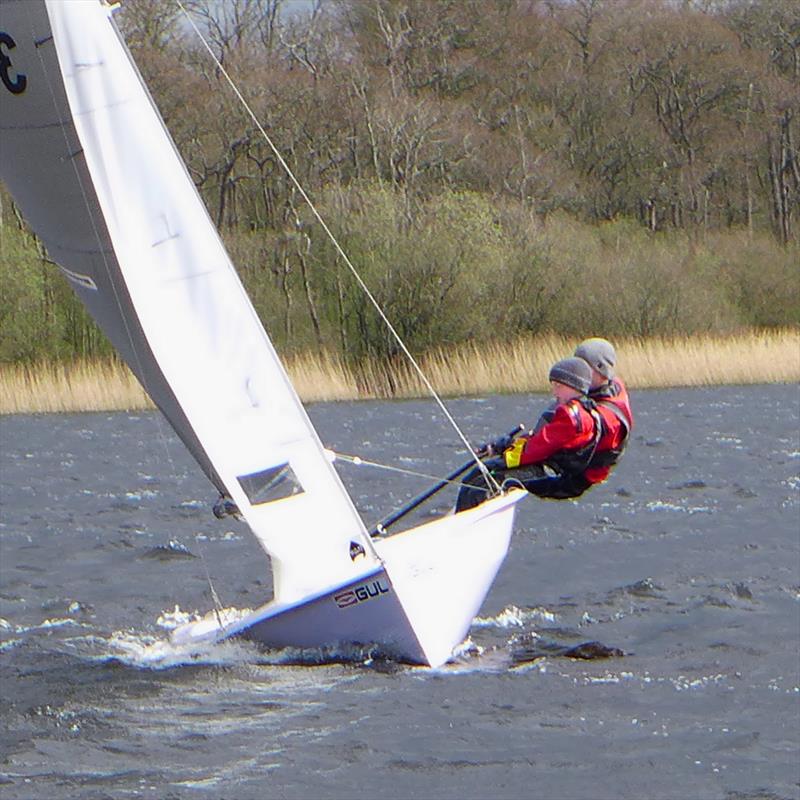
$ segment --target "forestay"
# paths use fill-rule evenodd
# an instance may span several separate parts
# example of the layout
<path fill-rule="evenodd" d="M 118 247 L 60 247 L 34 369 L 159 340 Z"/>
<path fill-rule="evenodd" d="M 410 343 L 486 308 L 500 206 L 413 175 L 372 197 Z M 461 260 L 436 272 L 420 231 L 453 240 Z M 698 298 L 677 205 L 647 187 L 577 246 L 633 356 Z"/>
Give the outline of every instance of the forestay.
<path fill-rule="evenodd" d="M 90 311 L 213 482 L 230 495 L 273 560 L 276 597 L 287 602 L 345 581 L 378 561 L 364 527 L 308 419 L 262 327 L 198 195 L 112 21 L 109 9 L 95 0 L 58 1 L 0 0 L 0 94 L 2 98 L 0 172 L 23 212 Z M 350 554 L 353 541 L 365 554 L 354 562 Z"/>

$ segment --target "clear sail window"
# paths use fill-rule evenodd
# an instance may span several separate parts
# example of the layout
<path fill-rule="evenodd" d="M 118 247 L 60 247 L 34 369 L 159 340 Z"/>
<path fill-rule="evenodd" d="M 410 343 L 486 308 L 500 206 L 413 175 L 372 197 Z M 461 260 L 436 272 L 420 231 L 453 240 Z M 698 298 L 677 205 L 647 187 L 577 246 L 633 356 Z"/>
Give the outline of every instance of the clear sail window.
<path fill-rule="evenodd" d="M 287 498 L 304 492 L 303 487 L 289 464 L 285 463 L 254 473 L 237 477 L 239 483 L 251 504 L 256 505 Z"/>

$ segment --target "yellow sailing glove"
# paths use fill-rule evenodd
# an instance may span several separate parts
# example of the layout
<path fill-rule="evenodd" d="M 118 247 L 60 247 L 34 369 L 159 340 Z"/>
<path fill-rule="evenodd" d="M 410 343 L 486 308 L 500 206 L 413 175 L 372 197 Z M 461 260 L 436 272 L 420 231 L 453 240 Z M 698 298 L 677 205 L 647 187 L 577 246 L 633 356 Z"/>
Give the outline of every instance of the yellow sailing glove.
<path fill-rule="evenodd" d="M 514 468 L 519 466 L 524 448 L 528 440 L 527 437 L 521 436 L 516 439 L 509 448 L 504 451 L 503 455 L 505 462 L 507 468 Z"/>

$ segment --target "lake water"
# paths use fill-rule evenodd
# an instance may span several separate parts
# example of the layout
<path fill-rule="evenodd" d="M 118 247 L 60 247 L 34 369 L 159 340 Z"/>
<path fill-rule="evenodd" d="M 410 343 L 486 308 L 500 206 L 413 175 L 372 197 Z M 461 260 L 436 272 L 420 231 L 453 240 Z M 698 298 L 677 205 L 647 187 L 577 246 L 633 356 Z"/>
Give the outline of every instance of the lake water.
<path fill-rule="evenodd" d="M 0 797 L 11 798 L 424 798 L 530 798 L 783 800 L 800 797 L 800 396 L 797 385 L 639 392 L 634 397 L 637 425 L 630 448 L 609 482 L 574 503 L 526 499 L 519 508 L 511 552 L 458 660 L 437 671 L 395 664 L 368 655 L 326 663 L 296 663 L 296 656 L 229 642 L 192 654 L 169 645 L 168 628 L 185 613 L 212 609 L 208 574 L 224 606 L 254 607 L 270 594 L 269 572 L 262 552 L 241 524 L 217 521 L 209 512 L 215 493 L 157 414 L 108 414 L 4 417 L 0 419 L 0 680 Z M 431 402 L 319 404 L 309 409 L 324 442 L 334 450 L 441 477 L 465 458 Z M 339 469 L 367 523 L 375 521 L 432 482 L 428 479 L 344 463 Z M 519 396 L 450 401 L 449 408 L 475 442 L 533 420 L 546 398 Z M 623 651 L 621 656 L 583 660 L 564 656 L 565 649 L 588 641 Z M 450 489 L 433 503 L 441 509 L 454 499 Z"/>

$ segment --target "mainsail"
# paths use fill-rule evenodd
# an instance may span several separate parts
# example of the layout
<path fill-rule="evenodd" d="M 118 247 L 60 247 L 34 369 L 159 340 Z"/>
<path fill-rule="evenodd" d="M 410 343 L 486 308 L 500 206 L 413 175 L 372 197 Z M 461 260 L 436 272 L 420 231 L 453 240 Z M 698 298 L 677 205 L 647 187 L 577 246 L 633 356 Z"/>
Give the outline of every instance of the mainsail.
<path fill-rule="evenodd" d="M 231 497 L 272 559 L 276 598 L 286 603 L 360 575 L 370 563 L 379 563 L 366 530 L 319 440 L 239 280 L 220 239 L 111 18 L 110 9 L 98 0 L 0 0 L 0 174 L 22 211 L 83 302 L 217 488 Z M 364 556 L 351 558 L 351 545 Z"/>
<path fill-rule="evenodd" d="M 449 515 L 373 543 L 319 440 L 243 288 L 201 200 L 149 96 L 103 0 L 0 0 L 0 174 L 22 211 L 89 310 L 217 488 L 232 499 L 271 558 L 275 598 L 234 622 L 197 620 L 173 632 L 173 641 L 188 643 L 241 635 L 278 648 L 378 643 L 388 653 L 415 663 L 443 664 L 466 635 L 508 551 L 515 505 L 525 493 L 515 488 L 463 513 Z"/>

